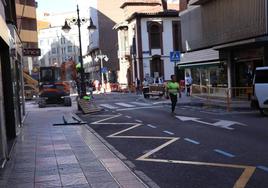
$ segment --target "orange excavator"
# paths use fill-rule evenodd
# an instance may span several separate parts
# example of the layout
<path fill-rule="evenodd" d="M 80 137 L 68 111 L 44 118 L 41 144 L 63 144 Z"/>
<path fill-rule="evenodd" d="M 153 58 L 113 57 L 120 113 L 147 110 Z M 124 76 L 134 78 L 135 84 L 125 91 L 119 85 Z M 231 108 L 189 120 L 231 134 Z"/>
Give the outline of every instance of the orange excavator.
<path fill-rule="evenodd" d="M 40 67 L 39 80 L 39 99 L 38 104 L 40 108 L 45 107 L 47 103 L 48 104 L 64 104 L 64 106 L 70 106 L 72 105 L 72 101 L 70 95 L 71 90 L 71 86 L 70 81 L 75 81 L 77 78 L 76 65 L 74 61 L 67 61 L 62 63 L 63 64 L 59 67 L 55 66 L 44 67 Z"/>

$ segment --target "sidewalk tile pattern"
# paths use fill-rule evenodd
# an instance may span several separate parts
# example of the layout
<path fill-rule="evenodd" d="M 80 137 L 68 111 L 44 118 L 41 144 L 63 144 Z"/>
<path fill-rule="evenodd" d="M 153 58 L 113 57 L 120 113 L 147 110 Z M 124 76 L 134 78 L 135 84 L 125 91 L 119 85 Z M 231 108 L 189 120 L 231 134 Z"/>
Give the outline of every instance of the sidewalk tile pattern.
<path fill-rule="evenodd" d="M 116 188 L 120 186 L 115 180 L 89 147 L 81 136 L 81 126 L 52 126 L 53 123 L 58 123 L 54 120 L 60 119 L 53 113 L 30 112 L 27 118 L 24 126 L 21 130 L 21 134 L 17 138 L 17 142 L 13 150 L 11 158 L 4 169 L 0 169 L 0 187 L 24 188 L 65 187 L 89 188 L 94 187 L 99 188 L 103 187 Z"/>

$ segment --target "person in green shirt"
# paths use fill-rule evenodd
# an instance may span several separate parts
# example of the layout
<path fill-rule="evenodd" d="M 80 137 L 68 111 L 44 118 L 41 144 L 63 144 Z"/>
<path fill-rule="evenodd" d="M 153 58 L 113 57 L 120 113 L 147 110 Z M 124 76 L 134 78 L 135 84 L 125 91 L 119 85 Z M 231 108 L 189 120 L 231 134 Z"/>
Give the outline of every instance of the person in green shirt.
<path fill-rule="evenodd" d="M 177 102 L 177 93 L 179 93 L 179 97 L 181 97 L 180 88 L 179 84 L 180 83 L 176 82 L 176 77 L 175 75 L 171 75 L 171 82 L 170 80 L 167 84 L 167 93 L 170 98 L 171 102 L 171 106 L 172 114 L 174 114 L 175 109 Z"/>

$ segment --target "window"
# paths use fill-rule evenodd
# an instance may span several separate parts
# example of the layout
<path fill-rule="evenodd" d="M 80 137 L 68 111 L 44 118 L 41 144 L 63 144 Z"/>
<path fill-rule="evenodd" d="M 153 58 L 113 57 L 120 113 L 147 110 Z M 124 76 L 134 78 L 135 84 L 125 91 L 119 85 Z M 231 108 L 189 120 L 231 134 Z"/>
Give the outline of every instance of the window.
<path fill-rule="evenodd" d="M 180 51 L 181 47 L 181 40 L 180 35 L 181 37 L 180 26 L 180 22 L 178 21 L 173 21 L 172 27 L 173 33 L 173 50 L 176 51 Z"/>
<path fill-rule="evenodd" d="M 44 43 L 44 41 L 42 40 L 40 40 L 40 45 L 41 47 Z"/>
<path fill-rule="evenodd" d="M 257 70 L 256 72 L 255 83 L 266 83 L 267 85 L 268 81 L 268 70 Z"/>
<path fill-rule="evenodd" d="M 67 51 L 70 52 L 72 52 L 72 46 L 68 46 L 68 47 Z"/>
<path fill-rule="evenodd" d="M 62 49 L 62 54 L 65 54 L 66 50 L 64 46 Z"/>
<path fill-rule="evenodd" d="M 158 23 L 153 23 L 149 24 L 149 33 L 150 41 L 150 45 L 152 49 L 157 49 L 161 48 L 161 25 Z"/>
<path fill-rule="evenodd" d="M 56 48 L 52 48 L 52 54 L 56 54 L 57 53 Z"/>
<path fill-rule="evenodd" d="M 153 57 L 152 61 L 151 59 L 150 67 L 151 73 L 151 77 L 156 78 L 163 77 L 164 75 L 164 68 L 162 60 L 161 61 L 160 57 Z"/>
<path fill-rule="evenodd" d="M 63 38 L 65 37 L 61 38 L 61 44 L 65 44 L 65 38 Z"/>

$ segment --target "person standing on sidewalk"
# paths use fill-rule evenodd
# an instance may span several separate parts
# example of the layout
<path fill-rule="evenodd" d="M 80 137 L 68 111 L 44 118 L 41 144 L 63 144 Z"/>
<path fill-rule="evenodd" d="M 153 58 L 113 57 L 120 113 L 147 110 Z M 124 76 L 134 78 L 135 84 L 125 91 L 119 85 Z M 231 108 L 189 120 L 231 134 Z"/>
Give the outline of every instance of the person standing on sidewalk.
<path fill-rule="evenodd" d="M 186 96 L 190 96 L 191 94 L 192 77 L 191 76 L 187 71 L 185 79 L 186 89 Z"/>
<path fill-rule="evenodd" d="M 181 97 L 180 87 L 178 82 L 176 82 L 176 77 L 175 75 L 171 75 L 171 82 L 170 80 L 167 84 L 167 93 L 170 98 L 171 102 L 171 106 L 172 114 L 174 114 L 175 109 L 177 102 L 177 93 L 179 93 L 179 97 Z"/>

